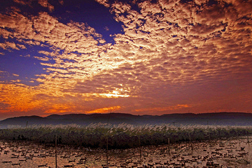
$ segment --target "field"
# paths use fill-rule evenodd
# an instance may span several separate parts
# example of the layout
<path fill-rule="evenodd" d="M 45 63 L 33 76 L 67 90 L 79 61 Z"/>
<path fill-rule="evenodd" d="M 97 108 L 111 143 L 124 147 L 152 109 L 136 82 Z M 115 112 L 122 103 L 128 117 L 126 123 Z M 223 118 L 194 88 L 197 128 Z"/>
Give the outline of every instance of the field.
<path fill-rule="evenodd" d="M 38 126 L 32 126 L 24 128 L 14 127 L 0 130 L 0 167 L 55 167 L 56 159 L 58 167 L 153 167 L 249 167 L 252 160 L 251 156 L 250 135 L 252 131 L 252 127 L 224 126 L 184 126 L 158 125 L 135 126 L 123 124 L 115 126 L 104 124 L 93 124 L 86 127 L 81 127 L 76 125 Z"/>
<path fill-rule="evenodd" d="M 58 125 L 54 126 L 52 125 L 20 127 L 14 126 L 10 126 L 9 128 L 0 130 L 0 139 L 5 140 L 24 140 L 39 143 L 50 143 L 54 144 L 57 138 L 57 144 L 60 144 L 74 146 L 80 146 L 94 148 L 124 149 L 150 145 L 158 145 L 167 144 L 168 140 L 172 143 L 195 141 L 215 140 L 217 139 L 235 137 L 248 135 L 252 135 L 252 127 L 240 126 L 204 126 L 200 125 L 184 126 L 162 125 L 145 125 L 135 126 L 126 124 L 114 125 L 104 124 L 98 123 L 100 124 L 93 124 L 83 127 L 76 125 Z"/>

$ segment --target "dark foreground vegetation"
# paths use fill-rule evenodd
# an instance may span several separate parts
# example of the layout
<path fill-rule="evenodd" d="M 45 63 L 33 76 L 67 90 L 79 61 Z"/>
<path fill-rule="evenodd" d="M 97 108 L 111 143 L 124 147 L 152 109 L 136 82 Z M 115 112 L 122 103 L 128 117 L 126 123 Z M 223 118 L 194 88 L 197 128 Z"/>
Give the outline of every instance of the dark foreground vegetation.
<path fill-rule="evenodd" d="M 203 126 L 201 125 L 185 126 L 157 125 L 136 126 L 125 124 L 114 126 L 106 124 L 91 124 L 87 126 L 69 125 L 58 125 L 54 126 L 50 125 L 38 126 L 29 126 L 25 128 L 21 127 L 11 127 L 4 129 L 0 129 L 0 140 L 8 140 L 29 141 L 37 143 L 48 143 L 54 144 L 57 138 L 57 144 L 76 146 L 80 146 L 94 148 L 107 148 L 112 149 L 119 148 L 123 149 L 149 145 L 158 145 L 170 143 L 176 143 L 186 141 L 201 141 L 235 137 L 248 135 L 252 135 L 252 126 Z"/>

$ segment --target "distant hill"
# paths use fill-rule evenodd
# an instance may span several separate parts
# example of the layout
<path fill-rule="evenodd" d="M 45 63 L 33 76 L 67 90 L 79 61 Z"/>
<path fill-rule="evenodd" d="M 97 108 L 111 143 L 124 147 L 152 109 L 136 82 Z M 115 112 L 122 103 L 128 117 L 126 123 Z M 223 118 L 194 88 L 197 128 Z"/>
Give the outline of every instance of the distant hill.
<path fill-rule="evenodd" d="M 9 125 L 19 125 L 23 127 L 27 125 L 45 125 L 50 124 L 54 125 L 61 124 L 68 124 L 87 125 L 93 123 L 104 123 L 117 124 L 124 123 L 136 125 L 149 124 L 160 124 L 183 125 L 193 125 L 197 124 L 204 125 L 242 125 L 240 126 L 252 125 L 252 114 L 248 113 L 230 112 L 223 112 L 219 113 L 211 113 L 195 114 L 191 113 L 179 114 L 165 114 L 160 116 L 144 115 L 136 115 L 121 113 L 94 114 L 78 114 L 56 115 L 51 115 L 46 117 L 32 116 L 25 116 L 10 118 L 0 121 L 0 127 L 5 128 Z"/>

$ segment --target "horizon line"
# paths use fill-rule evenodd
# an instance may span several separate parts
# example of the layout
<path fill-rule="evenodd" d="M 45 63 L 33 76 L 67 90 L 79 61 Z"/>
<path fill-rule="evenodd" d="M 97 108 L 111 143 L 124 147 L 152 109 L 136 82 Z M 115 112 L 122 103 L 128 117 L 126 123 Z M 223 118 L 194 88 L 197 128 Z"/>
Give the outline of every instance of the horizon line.
<path fill-rule="evenodd" d="M 178 115 L 192 114 L 196 115 L 207 114 L 212 114 L 216 113 L 214 114 L 225 113 L 235 113 L 248 114 L 252 114 L 252 112 L 239 112 L 235 111 L 231 112 L 221 111 L 223 112 L 209 112 L 195 113 L 191 112 L 181 113 L 170 113 L 158 115 L 146 114 L 141 114 L 143 115 L 138 114 L 124 113 L 115 112 L 103 113 L 67 113 L 55 114 L 51 114 L 46 116 L 32 115 L 28 115 L 18 116 L 6 118 L 0 120 L 1 121 L 8 119 L 14 118 L 27 117 L 37 117 L 46 118 L 50 116 L 57 115 L 57 116 L 72 115 L 97 115 L 95 114 L 100 115 L 117 114 L 125 114 L 135 116 L 157 116 L 172 115 L 176 115 L 180 114 Z"/>

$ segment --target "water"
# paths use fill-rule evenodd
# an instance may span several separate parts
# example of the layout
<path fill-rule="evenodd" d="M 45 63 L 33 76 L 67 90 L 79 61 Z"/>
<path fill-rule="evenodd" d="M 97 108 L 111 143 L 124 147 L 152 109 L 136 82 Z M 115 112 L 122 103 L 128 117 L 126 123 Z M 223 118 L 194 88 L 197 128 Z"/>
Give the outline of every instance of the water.
<path fill-rule="evenodd" d="M 215 164 L 216 166 L 245 168 L 252 167 L 251 142 L 248 143 L 247 137 L 240 137 L 239 139 L 221 140 L 216 141 L 191 143 L 191 142 L 177 144 L 157 146 L 151 146 L 131 149 L 123 150 L 109 150 L 108 153 L 104 150 L 98 149 L 94 150 L 86 148 L 73 148 L 66 146 L 57 146 L 57 164 L 58 168 L 69 166 L 72 166 L 76 168 L 93 167 L 99 168 L 109 164 L 109 167 L 119 167 L 123 166 L 127 167 L 138 166 L 152 166 L 156 167 L 159 166 L 170 167 L 179 166 L 183 167 L 188 166 L 203 167 L 209 164 Z M 55 148 L 53 145 L 49 146 L 44 144 L 31 144 L 30 142 L 18 141 L 0 141 L 0 168 L 12 168 L 23 167 L 27 168 L 48 167 L 55 168 Z"/>

